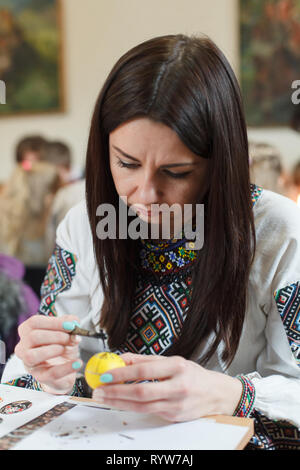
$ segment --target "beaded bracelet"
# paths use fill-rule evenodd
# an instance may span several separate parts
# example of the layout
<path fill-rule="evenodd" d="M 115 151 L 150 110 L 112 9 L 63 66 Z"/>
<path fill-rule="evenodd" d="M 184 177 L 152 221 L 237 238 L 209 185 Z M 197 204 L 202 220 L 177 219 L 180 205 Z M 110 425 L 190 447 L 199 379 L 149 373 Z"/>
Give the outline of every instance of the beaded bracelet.
<path fill-rule="evenodd" d="M 248 417 L 251 413 L 253 409 L 254 405 L 255 397 L 255 388 L 253 383 L 246 376 L 241 375 L 235 377 L 240 380 L 243 386 L 243 390 L 241 398 L 233 415 L 239 417 Z"/>

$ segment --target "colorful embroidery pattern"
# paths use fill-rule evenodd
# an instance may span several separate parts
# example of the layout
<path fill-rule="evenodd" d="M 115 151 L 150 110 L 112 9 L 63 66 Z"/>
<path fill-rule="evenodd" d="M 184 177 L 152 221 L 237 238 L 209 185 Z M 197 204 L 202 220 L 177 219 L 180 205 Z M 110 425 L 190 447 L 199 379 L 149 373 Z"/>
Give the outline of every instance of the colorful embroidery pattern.
<path fill-rule="evenodd" d="M 291 284 L 275 292 L 274 295 L 278 310 L 282 320 L 292 352 L 296 360 L 298 366 L 300 366 L 300 280 L 299 282 Z"/>
<path fill-rule="evenodd" d="M 168 275 L 168 279 L 171 280 L 174 276 L 174 275 L 187 268 L 191 268 L 196 259 L 199 252 L 193 249 L 194 245 L 193 241 L 190 241 L 183 237 L 182 238 L 163 241 L 150 240 L 150 241 L 142 239 L 141 241 L 142 247 L 139 254 L 140 260 L 140 265 L 144 274 L 149 277 L 151 274 L 157 279 L 163 276 L 166 281 L 165 275 Z M 193 230 L 195 230 L 195 226 L 193 226 Z M 188 243 L 188 248 L 185 247 Z"/>
<path fill-rule="evenodd" d="M 199 251 L 188 249 L 184 246 L 189 241 L 185 238 L 163 241 L 141 240 L 141 247 L 139 255 L 140 263 L 140 277 L 135 295 L 130 326 L 126 341 L 119 352 L 129 351 L 141 354 L 163 354 L 179 337 L 191 299 L 192 287 L 192 273 Z M 263 189 L 251 184 L 252 202 L 256 203 Z"/>
<path fill-rule="evenodd" d="M 39 312 L 41 314 L 52 316 L 56 316 L 57 314 L 55 308 L 55 300 L 58 294 L 59 294 L 66 290 L 70 289 L 72 281 L 76 272 L 76 263 L 77 259 L 75 255 L 63 249 L 56 245 L 55 250 L 49 261 L 45 278 L 41 290 L 41 302 Z"/>
<path fill-rule="evenodd" d="M 124 352 L 128 351 L 141 354 L 163 354 L 172 344 L 179 337 L 189 304 L 191 293 L 191 278 L 186 275 L 186 279 L 162 285 L 144 281 L 140 277 L 135 297 L 132 317 L 130 322 L 130 326 L 126 341 L 118 352 Z"/>
<path fill-rule="evenodd" d="M 42 389 L 38 381 L 32 376 L 28 374 L 28 375 L 23 376 L 7 382 L 4 384 L 8 385 L 26 388 L 34 390 L 41 391 Z"/>
<path fill-rule="evenodd" d="M 251 189 L 251 194 L 253 206 L 254 206 L 260 197 L 262 193 L 263 189 L 263 188 L 258 186 L 254 184 L 252 184 L 250 185 Z"/>
<path fill-rule="evenodd" d="M 300 430 L 286 421 L 281 420 L 277 421 L 271 420 L 256 410 L 254 410 L 250 417 L 254 419 L 254 429 L 255 433 L 246 447 L 245 450 L 300 450 Z"/>
<path fill-rule="evenodd" d="M 197 255 L 197 251 L 186 249 L 183 245 L 187 242 L 181 239 L 181 241 L 173 244 L 166 249 L 160 248 L 159 250 L 158 247 L 142 241 L 145 247 L 140 250 L 140 262 L 142 270 L 144 271 L 146 275 L 152 274 L 158 278 L 167 274 L 169 277 L 182 270 L 192 266 L 192 264 L 196 261 Z"/>

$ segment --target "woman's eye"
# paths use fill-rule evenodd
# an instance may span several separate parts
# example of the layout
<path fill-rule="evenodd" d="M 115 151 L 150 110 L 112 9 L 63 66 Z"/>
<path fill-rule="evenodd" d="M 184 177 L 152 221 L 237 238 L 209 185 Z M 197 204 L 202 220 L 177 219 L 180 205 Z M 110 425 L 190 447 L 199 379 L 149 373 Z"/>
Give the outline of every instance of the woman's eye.
<path fill-rule="evenodd" d="M 165 170 L 165 173 L 169 176 L 173 178 L 183 178 L 190 174 L 192 172 L 188 171 L 183 173 L 173 173 L 167 170 Z"/>
<path fill-rule="evenodd" d="M 178 179 L 183 178 L 190 174 L 191 172 L 189 171 L 181 173 L 174 173 L 168 170 L 164 170 L 164 173 L 168 176 L 172 178 Z M 125 162 L 120 159 L 117 160 L 117 165 L 121 167 L 122 168 L 135 169 L 139 167 L 139 164 L 129 163 Z"/>
<path fill-rule="evenodd" d="M 118 158 L 117 165 L 123 168 L 125 168 L 134 169 L 138 167 L 138 164 L 135 164 L 127 163 L 119 159 Z"/>

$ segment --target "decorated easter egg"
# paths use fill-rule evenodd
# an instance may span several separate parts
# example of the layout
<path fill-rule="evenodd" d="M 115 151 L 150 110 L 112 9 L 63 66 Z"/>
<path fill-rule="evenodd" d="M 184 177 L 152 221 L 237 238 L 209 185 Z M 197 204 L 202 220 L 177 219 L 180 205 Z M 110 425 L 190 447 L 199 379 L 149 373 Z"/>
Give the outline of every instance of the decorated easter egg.
<path fill-rule="evenodd" d="M 86 365 L 85 370 L 85 379 L 89 386 L 93 389 L 105 384 L 100 382 L 100 376 L 109 370 L 126 366 L 126 364 L 122 358 L 115 353 L 107 352 L 102 352 L 94 355 L 90 358 Z"/>

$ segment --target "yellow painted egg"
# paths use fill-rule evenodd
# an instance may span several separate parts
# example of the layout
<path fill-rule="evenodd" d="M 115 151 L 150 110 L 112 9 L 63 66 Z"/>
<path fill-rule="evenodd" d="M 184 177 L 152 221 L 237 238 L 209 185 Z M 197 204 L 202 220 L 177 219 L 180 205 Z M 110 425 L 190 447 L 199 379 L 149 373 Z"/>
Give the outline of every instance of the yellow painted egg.
<path fill-rule="evenodd" d="M 101 383 L 100 379 L 100 375 L 104 374 L 107 371 L 112 369 L 126 366 L 126 364 L 122 358 L 114 353 L 106 352 L 102 352 L 94 355 L 90 358 L 86 365 L 85 370 L 85 377 L 86 381 L 91 388 L 94 389 L 102 385 L 106 385 L 105 383 Z"/>

